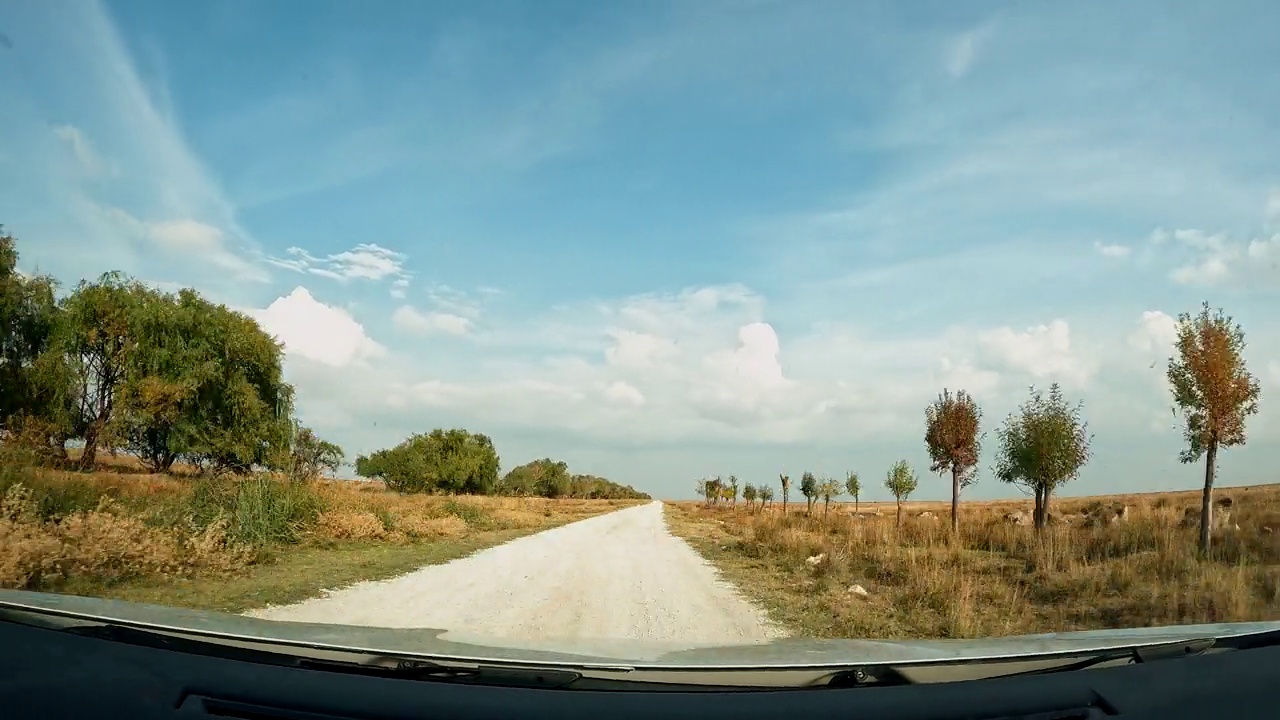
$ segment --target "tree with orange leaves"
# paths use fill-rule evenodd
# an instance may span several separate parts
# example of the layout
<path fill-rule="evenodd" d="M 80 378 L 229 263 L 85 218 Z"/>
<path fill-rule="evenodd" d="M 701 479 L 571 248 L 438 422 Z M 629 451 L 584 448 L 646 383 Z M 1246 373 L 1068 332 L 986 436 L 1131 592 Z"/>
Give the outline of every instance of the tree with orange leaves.
<path fill-rule="evenodd" d="M 1243 329 L 1220 309 L 1212 313 L 1206 301 L 1197 317 L 1184 312 L 1179 318 L 1175 347 L 1176 355 L 1169 360 L 1167 375 L 1173 394 L 1175 415 L 1180 409 L 1185 420 L 1184 436 L 1188 446 L 1179 456 L 1182 463 L 1195 463 L 1203 456 L 1206 461 L 1199 544 L 1201 553 L 1207 556 L 1210 548 L 1210 531 L 1212 527 L 1212 494 L 1216 471 L 1217 451 L 1221 448 L 1246 444 L 1245 418 L 1258 412 L 1259 383 L 1247 370 L 1242 356 L 1245 342 Z"/>

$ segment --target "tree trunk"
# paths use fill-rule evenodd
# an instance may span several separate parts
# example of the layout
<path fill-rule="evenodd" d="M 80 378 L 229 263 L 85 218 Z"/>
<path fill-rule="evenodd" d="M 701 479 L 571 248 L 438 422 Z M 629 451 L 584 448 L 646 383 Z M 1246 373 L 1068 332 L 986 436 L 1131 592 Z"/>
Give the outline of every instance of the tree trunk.
<path fill-rule="evenodd" d="M 1045 491 L 1044 487 L 1040 485 L 1036 485 L 1034 489 L 1035 493 L 1035 502 L 1033 516 L 1033 525 L 1036 531 L 1043 529 L 1043 508 L 1045 500 Z"/>
<path fill-rule="evenodd" d="M 788 502 L 789 496 L 789 488 L 783 487 L 783 515 L 785 516 L 787 509 Z"/>
<path fill-rule="evenodd" d="M 828 498 L 824 500 L 824 518 L 826 517 L 829 511 L 830 499 Z"/>
<path fill-rule="evenodd" d="M 1212 514 L 1212 503 L 1213 485 L 1215 476 L 1217 445 L 1216 440 L 1210 440 L 1206 457 L 1205 482 L 1202 496 L 1201 521 L 1199 544 L 1200 552 L 1204 557 L 1208 557 L 1211 543 Z"/>
<path fill-rule="evenodd" d="M 959 469 L 953 466 L 952 471 L 952 491 L 951 514 L 951 528 L 953 534 L 957 534 L 959 525 L 959 504 L 960 484 Z"/>
<path fill-rule="evenodd" d="M 1051 495 L 1051 488 L 1045 487 L 1042 502 L 1042 509 L 1041 528 L 1047 527 L 1049 515 Z"/>
<path fill-rule="evenodd" d="M 901 498 L 896 498 L 896 527 L 900 527 L 901 524 L 902 512 Z"/>
<path fill-rule="evenodd" d="M 105 423 L 99 418 L 94 420 L 89 423 L 84 436 L 84 447 L 79 462 L 79 469 L 91 471 L 95 470 L 97 449 L 100 433 Z"/>
<path fill-rule="evenodd" d="M 859 509 L 859 498 L 857 494 L 854 495 L 855 499 L 855 514 L 858 513 Z"/>

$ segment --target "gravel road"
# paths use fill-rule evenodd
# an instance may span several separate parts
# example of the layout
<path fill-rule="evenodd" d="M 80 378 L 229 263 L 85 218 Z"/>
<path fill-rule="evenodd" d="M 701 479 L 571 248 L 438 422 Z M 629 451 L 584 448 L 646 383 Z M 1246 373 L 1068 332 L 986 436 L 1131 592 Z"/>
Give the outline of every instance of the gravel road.
<path fill-rule="evenodd" d="M 784 635 L 761 611 L 742 598 L 690 546 L 667 531 L 660 501 L 572 523 L 504 544 L 443 565 L 429 566 L 391 580 L 362 583 L 299 603 L 253 611 L 245 614 L 268 619 L 402 628 L 429 627 L 510 639 L 620 639 L 685 642 L 691 645 L 754 642 Z"/>

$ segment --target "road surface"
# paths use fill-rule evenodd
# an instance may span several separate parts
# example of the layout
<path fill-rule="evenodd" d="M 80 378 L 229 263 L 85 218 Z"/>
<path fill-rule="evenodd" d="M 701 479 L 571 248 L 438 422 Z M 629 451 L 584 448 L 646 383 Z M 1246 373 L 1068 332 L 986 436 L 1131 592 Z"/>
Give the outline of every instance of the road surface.
<path fill-rule="evenodd" d="M 401 628 L 428 627 L 510 639 L 624 639 L 711 644 L 762 641 L 784 633 L 723 580 L 690 546 L 667 531 L 660 501 L 572 523 L 504 544 L 446 564 L 429 566 L 391 580 L 362 583 L 296 604 L 251 611 L 249 615 L 268 619 Z"/>

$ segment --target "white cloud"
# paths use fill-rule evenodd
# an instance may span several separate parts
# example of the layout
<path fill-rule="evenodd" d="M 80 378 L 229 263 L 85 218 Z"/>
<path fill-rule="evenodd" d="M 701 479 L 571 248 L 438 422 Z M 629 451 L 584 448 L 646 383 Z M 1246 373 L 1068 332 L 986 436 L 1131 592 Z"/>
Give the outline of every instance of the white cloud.
<path fill-rule="evenodd" d="M 454 335 L 466 335 L 472 330 L 472 324 L 469 319 L 453 314 L 441 312 L 435 312 L 423 313 L 407 305 L 403 305 L 392 314 L 392 321 L 397 327 L 403 330 L 420 334 L 442 333 Z"/>
<path fill-rule="evenodd" d="M 1129 256 L 1132 252 L 1132 248 L 1126 245 L 1118 244 L 1104 244 L 1100 242 L 1095 242 L 1094 247 L 1101 255 L 1111 258 L 1124 258 Z"/>
<path fill-rule="evenodd" d="M 1152 310 L 1143 312 L 1137 328 L 1132 331 L 1128 339 L 1130 346 L 1144 353 L 1163 353 L 1167 355 L 1172 351 L 1177 335 L 1177 321 L 1169 315 L 1161 311 Z"/>
<path fill-rule="evenodd" d="M 613 403 L 634 406 L 644 405 L 646 400 L 642 392 L 634 386 L 624 381 L 618 380 L 610 383 L 604 390 L 604 395 L 607 400 Z"/>
<path fill-rule="evenodd" d="M 1027 373 L 1033 377 L 1082 385 L 1090 379 L 1094 370 L 1091 363 L 1072 351 L 1069 325 L 1066 320 L 1058 319 L 1046 325 L 1039 325 L 1020 332 L 1007 327 L 998 328 L 981 333 L 978 338 L 979 348 L 988 361 L 1000 366 Z"/>
<path fill-rule="evenodd" d="M 256 282 L 263 282 L 269 279 L 265 270 L 258 264 L 235 253 L 229 248 L 224 232 L 215 226 L 191 219 L 144 221 L 117 207 L 96 206 L 96 211 L 105 223 L 117 234 L 137 242 L 142 241 L 170 257 L 178 257 L 229 272 L 236 278 Z"/>
<path fill-rule="evenodd" d="M 349 250 L 328 255 L 320 259 L 299 246 L 286 249 L 287 257 L 271 257 L 266 260 L 277 266 L 296 271 L 343 281 L 358 279 L 377 281 L 390 277 L 406 281 L 409 275 L 404 269 L 405 255 L 372 243 L 362 243 Z"/>
<path fill-rule="evenodd" d="M 406 296 L 406 292 L 410 281 L 406 278 L 402 277 L 394 280 L 388 293 L 394 298 L 399 299 L 404 299 Z"/>
<path fill-rule="evenodd" d="M 248 311 L 267 331 L 276 336 L 284 345 L 287 359 L 304 358 L 330 367 L 339 368 L 362 364 L 387 354 L 385 349 L 366 334 L 362 325 L 343 309 L 328 305 L 316 300 L 306 288 L 298 286 L 288 295 L 276 299 L 266 309 Z"/>
<path fill-rule="evenodd" d="M 678 352 L 676 344 L 673 340 L 653 334 L 621 329 L 613 329 L 608 331 L 615 343 L 604 351 L 607 364 L 624 368 L 646 368 L 674 357 Z"/>
<path fill-rule="evenodd" d="M 88 175 L 96 175 L 102 173 L 105 168 L 105 164 L 93 147 L 92 143 L 79 128 L 71 125 L 58 125 L 53 127 L 53 132 L 57 138 L 67 145 L 76 160 L 81 171 Z"/>

